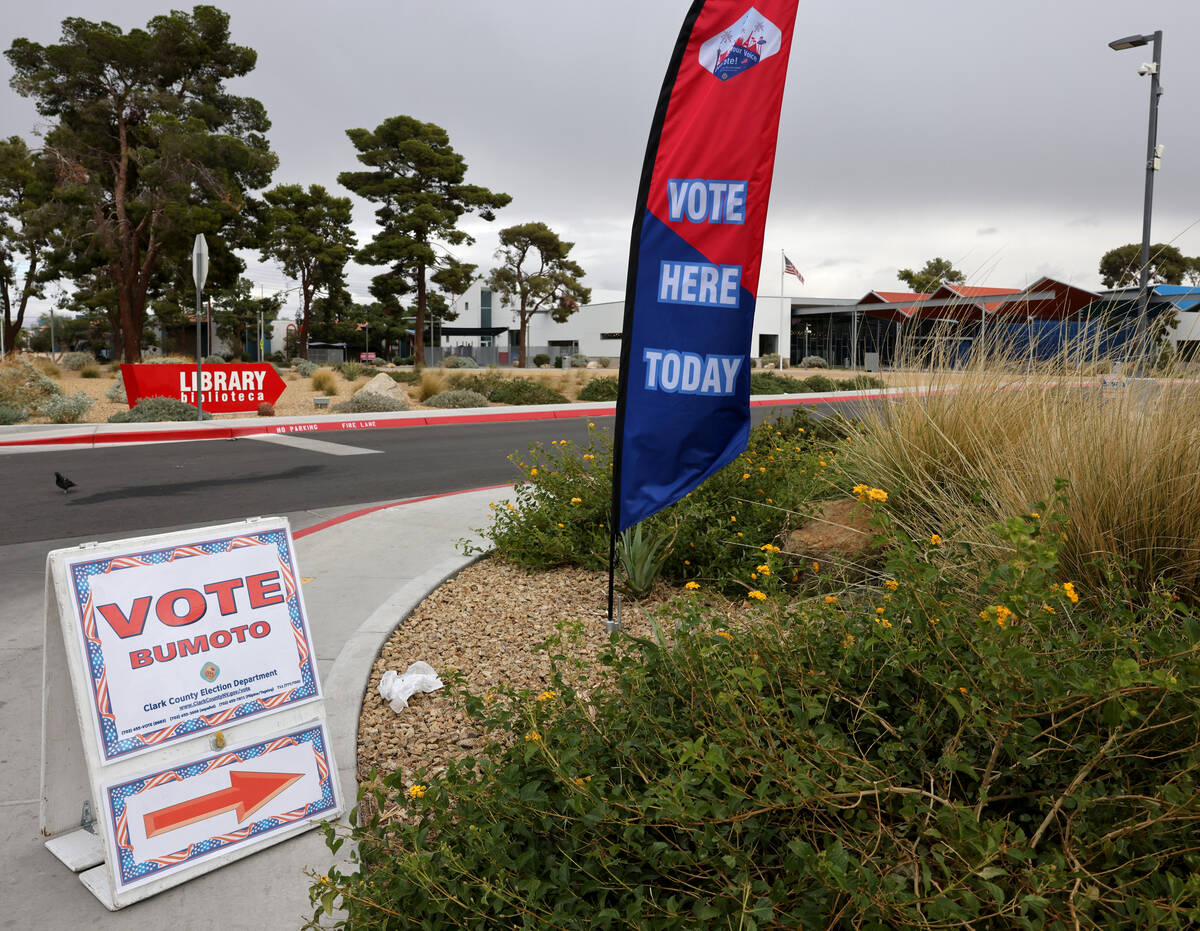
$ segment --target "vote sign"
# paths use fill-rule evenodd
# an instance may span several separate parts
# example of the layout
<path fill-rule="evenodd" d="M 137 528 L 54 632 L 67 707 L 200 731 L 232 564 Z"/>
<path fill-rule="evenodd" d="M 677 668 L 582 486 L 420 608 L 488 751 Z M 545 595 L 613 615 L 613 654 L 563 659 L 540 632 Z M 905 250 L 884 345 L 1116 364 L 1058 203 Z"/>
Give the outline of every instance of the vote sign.
<path fill-rule="evenodd" d="M 143 753 L 153 748 L 319 698 L 312 646 L 299 591 L 289 535 L 285 526 L 231 536 L 197 539 L 191 543 L 72 561 L 69 567 L 77 637 L 84 659 L 101 760 L 109 761 Z"/>
<path fill-rule="evenodd" d="M 270 363 L 219 363 L 201 367 L 199 388 L 203 409 L 211 413 L 229 413 L 256 412 L 260 403 L 275 404 L 287 386 Z M 188 364 L 123 364 L 121 368 L 129 406 L 134 407 L 140 399 L 152 397 L 170 397 L 195 406 L 197 402 L 197 366 Z"/>

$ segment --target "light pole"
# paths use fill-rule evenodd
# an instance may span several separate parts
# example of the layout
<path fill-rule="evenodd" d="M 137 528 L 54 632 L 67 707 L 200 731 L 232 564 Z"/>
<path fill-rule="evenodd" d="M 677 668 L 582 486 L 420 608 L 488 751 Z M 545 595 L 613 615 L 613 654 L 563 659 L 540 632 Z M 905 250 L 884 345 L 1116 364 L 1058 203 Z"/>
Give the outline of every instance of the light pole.
<path fill-rule="evenodd" d="M 1153 61 L 1140 65 L 1137 73 L 1151 76 L 1148 139 L 1147 146 L 1143 225 L 1139 287 L 1139 327 L 1147 323 L 1149 295 L 1150 240 L 1154 176 L 1159 167 L 1161 154 L 1156 141 L 1159 96 L 1163 93 L 1160 83 L 1162 31 L 1157 30 L 1151 34 L 1127 36 L 1109 43 L 1109 47 L 1116 51 L 1152 44 Z"/>
<path fill-rule="evenodd" d="M 202 420 L 203 416 L 202 405 L 202 369 L 201 336 L 200 332 L 202 308 L 202 293 L 208 270 L 208 250 L 204 234 L 197 234 L 194 241 L 193 258 L 193 276 L 196 289 L 196 349 L 197 377 L 195 386 L 197 407 L 197 421 Z"/>

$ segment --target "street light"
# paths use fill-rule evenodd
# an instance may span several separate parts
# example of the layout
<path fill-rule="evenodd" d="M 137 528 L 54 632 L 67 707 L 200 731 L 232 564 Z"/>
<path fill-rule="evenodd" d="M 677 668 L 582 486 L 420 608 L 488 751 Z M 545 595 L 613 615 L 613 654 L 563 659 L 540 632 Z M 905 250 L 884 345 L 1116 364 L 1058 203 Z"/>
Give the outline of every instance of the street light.
<path fill-rule="evenodd" d="M 1163 92 L 1160 83 L 1162 31 L 1157 29 L 1153 34 L 1128 36 L 1110 42 L 1109 47 L 1116 51 L 1152 44 L 1153 61 L 1143 64 L 1138 70 L 1138 74 L 1151 76 L 1148 140 L 1147 146 L 1141 265 L 1139 285 L 1140 325 L 1145 325 L 1148 314 L 1149 294 L 1150 241 L 1154 175 L 1159 168 L 1161 152 L 1156 143 L 1158 106 L 1159 98 Z"/>
<path fill-rule="evenodd" d="M 200 329 L 202 308 L 202 294 L 208 271 L 209 255 L 206 240 L 203 234 L 197 234 L 194 241 L 193 256 L 193 276 L 196 292 L 196 349 L 197 377 L 196 384 L 197 420 L 203 420 L 202 404 L 202 362 Z"/>

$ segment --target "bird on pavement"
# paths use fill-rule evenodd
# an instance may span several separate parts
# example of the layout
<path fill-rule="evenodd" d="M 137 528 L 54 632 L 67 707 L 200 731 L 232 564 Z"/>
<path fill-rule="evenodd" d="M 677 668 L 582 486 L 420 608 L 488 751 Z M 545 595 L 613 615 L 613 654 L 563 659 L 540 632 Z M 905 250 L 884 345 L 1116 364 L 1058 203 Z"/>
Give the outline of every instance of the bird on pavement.
<path fill-rule="evenodd" d="M 60 472 L 55 472 L 55 481 L 57 486 L 63 490 L 64 494 L 68 493 L 70 488 L 75 487 L 77 484 Z"/>

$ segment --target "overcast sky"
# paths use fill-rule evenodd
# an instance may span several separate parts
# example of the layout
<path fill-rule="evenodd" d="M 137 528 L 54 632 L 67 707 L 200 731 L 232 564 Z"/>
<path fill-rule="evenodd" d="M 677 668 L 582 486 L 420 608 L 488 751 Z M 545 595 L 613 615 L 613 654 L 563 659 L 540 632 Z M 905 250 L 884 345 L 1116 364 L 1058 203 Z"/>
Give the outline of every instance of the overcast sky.
<path fill-rule="evenodd" d="M 784 293 L 814 297 L 858 297 L 873 289 L 901 288 L 895 273 L 938 254 L 951 259 L 975 285 L 1024 287 L 1043 273 L 1088 288 L 1099 287 L 1098 260 L 1107 249 L 1141 238 L 1149 80 L 1136 72 L 1150 48 L 1111 51 L 1107 42 L 1134 33 L 1165 32 L 1158 141 L 1167 147 L 1155 184 L 1154 241 L 1173 242 L 1186 256 L 1200 253 L 1200 2 L 1191 0 L 926 0 L 801 0 L 783 110 L 759 293 L 779 294 L 781 249 L 800 268 L 807 284 L 788 278 Z M 540 219 L 573 242 L 595 300 L 621 298 L 636 193 L 650 119 L 687 0 L 519 0 L 504 4 L 476 0 L 289 0 L 225 0 L 235 41 L 258 50 L 258 68 L 229 89 L 262 100 L 273 123 L 270 140 L 281 161 L 273 183 L 320 183 L 342 195 L 335 176 L 358 165 L 345 132 L 403 113 L 444 127 L 470 167 L 466 179 L 514 197 L 493 223 L 468 222 L 477 244 L 455 251 L 485 271 L 491 267 L 500 227 Z M 0 25 L 4 49 L 19 35 L 47 45 L 57 41 L 64 16 L 106 19 L 127 30 L 172 6 L 151 0 L 46 0 L 10 5 Z M 3 133 L 35 138 L 39 120 L 31 103 L 6 87 L 12 71 L 4 60 L 0 105 Z M 250 256 L 249 277 L 269 288 L 288 287 L 279 270 Z M 356 200 L 356 227 L 361 244 L 374 234 L 372 207 Z M 353 267 L 350 290 L 365 300 L 372 269 Z"/>

